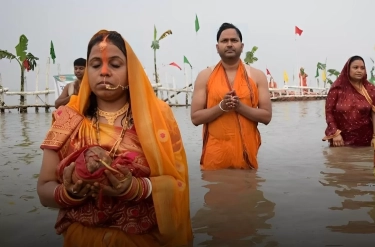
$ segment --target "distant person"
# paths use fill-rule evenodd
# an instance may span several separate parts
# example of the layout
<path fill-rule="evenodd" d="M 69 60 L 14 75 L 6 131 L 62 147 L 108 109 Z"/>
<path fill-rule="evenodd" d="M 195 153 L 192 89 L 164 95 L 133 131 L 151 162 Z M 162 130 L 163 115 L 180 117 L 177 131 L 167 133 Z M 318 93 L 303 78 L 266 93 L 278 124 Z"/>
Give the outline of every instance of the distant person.
<path fill-rule="evenodd" d="M 74 95 L 78 95 L 78 93 L 85 70 L 86 66 L 86 59 L 82 58 L 79 58 L 74 61 L 74 73 L 77 78 L 75 81 L 70 83 L 65 86 L 61 94 L 55 102 L 55 107 L 56 109 L 62 105 L 66 105 L 69 101 L 71 96 Z"/>
<path fill-rule="evenodd" d="M 269 84 L 269 88 L 273 89 L 277 89 L 278 88 L 277 84 L 274 80 L 272 76 L 270 78 Z"/>
<path fill-rule="evenodd" d="M 299 75 L 300 81 L 300 86 L 303 87 L 307 87 L 307 80 L 308 74 L 306 74 L 304 68 L 302 68 L 301 66 Z M 303 91 L 304 93 L 308 93 L 308 89 L 304 88 Z"/>
<path fill-rule="evenodd" d="M 269 89 L 276 89 L 278 88 L 277 84 L 274 80 L 272 76 L 271 75 L 270 80 L 268 85 Z M 276 96 L 280 96 L 280 92 L 282 91 L 278 91 L 274 92 L 270 91 L 270 95 L 271 97 Z"/>
<path fill-rule="evenodd" d="M 330 89 L 327 96 L 325 108 L 327 127 L 323 141 L 329 140 L 330 146 L 338 147 L 343 146 L 370 146 L 374 142 L 375 114 L 374 115 L 375 90 L 375 86 L 370 83 L 367 79 L 365 64 L 363 58 L 359 56 L 352 56 L 346 63 L 339 76 Z"/>
<path fill-rule="evenodd" d="M 221 60 L 216 66 L 204 69 L 198 75 L 195 84 L 191 107 L 191 122 L 197 126 L 203 124 L 203 147 L 200 165 L 202 170 L 211 170 L 231 168 L 244 169 L 258 169 L 257 154 L 262 141 L 257 127 L 259 122 L 267 125 L 271 121 L 272 109 L 267 79 L 265 74 L 259 70 L 244 64 L 240 58 L 243 49 L 242 34 L 236 26 L 228 23 L 223 23 L 217 33 L 217 43 L 216 47 Z"/>

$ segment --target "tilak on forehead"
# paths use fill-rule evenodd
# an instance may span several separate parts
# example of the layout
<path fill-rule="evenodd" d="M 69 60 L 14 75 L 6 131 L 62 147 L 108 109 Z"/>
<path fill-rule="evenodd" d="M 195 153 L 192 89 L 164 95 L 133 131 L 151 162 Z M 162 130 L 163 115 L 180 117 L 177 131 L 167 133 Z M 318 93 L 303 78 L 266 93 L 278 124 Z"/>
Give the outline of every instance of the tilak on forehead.
<path fill-rule="evenodd" d="M 107 39 L 109 35 L 107 35 L 102 39 L 104 40 L 100 42 L 99 46 L 100 52 L 101 50 L 102 60 L 102 74 L 107 74 L 108 72 L 108 61 L 107 48 L 108 44 Z"/>

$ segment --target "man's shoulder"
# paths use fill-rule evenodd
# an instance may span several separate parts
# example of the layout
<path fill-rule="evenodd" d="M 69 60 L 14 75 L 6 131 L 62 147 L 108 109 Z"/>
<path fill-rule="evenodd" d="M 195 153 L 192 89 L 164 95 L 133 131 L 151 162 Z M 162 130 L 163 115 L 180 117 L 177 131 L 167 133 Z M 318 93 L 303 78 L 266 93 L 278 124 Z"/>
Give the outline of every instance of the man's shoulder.
<path fill-rule="evenodd" d="M 76 81 L 74 81 L 67 83 L 65 86 L 65 88 L 68 88 L 73 86 L 76 85 Z"/>
<path fill-rule="evenodd" d="M 267 82 L 265 73 L 261 70 L 246 64 L 245 63 L 245 67 L 248 74 L 253 81 L 254 79 L 254 83 L 255 81 L 258 86 L 259 84 L 260 83 Z"/>
<path fill-rule="evenodd" d="M 204 81 L 208 80 L 215 66 L 211 66 L 213 67 L 208 67 L 202 70 L 198 73 L 198 78 L 200 78 L 200 80 L 204 80 Z"/>
<path fill-rule="evenodd" d="M 244 64 L 247 71 L 250 72 L 251 75 L 256 76 L 261 76 L 266 74 L 261 70 L 249 65 L 245 64 Z"/>
<path fill-rule="evenodd" d="M 199 72 L 201 74 L 210 74 L 213 70 L 215 66 L 206 66 L 208 67 L 204 69 Z"/>
<path fill-rule="evenodd" d="M 67 85 L 74 84 L 78 82 L 78 79 L 75 79 L 75 80 L 68 83 L 67 84 Z"/>

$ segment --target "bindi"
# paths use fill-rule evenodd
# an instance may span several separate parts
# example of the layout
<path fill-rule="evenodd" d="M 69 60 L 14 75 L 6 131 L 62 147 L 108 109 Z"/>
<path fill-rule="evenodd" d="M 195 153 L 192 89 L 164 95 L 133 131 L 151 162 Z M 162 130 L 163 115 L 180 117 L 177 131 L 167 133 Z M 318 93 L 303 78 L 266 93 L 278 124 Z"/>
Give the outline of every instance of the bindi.
<path fill-rule="evenodd" d="M 108 62 L 107 49 L 108 43 L 107 41 L 108 35 L 104 37 L 103 41 L 100 42 L 99 47 L 99 48 L 101 52 L 103 66 L 102 67 L 102 74 L 108 74 Z"/>

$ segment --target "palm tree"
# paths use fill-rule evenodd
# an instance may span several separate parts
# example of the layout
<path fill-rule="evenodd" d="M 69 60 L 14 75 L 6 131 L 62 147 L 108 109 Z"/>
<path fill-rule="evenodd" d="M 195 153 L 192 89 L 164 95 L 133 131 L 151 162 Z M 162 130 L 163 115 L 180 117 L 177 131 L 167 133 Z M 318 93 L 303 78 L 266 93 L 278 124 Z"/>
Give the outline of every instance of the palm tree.
<path fill-rule="evenodd" d="M 258 58 L 254 56 L 255 52 L 259 49 L 258 48 L 257 46 L 253 46 L 253 47 L 251 51 L 247 51 L 246 54 L 244 61 L 246 65 L 252 64 L 257 61 L 258 61 Z"/>
<path fill-rule="evenodd" d="M 375 69 L 375 63 L 373 59 L 371 58 L 370 58 L 373 64 L 373 65 L 370 72 L 371 75 L 369 81 L 371 83 L 374 85 L 375 85 L 375 77 L 374 73 Z"/>
<path fill-rule="evenodd" d="M 328 78 L 327 77 L 327 82 L 332 85 L 335 80 L 337 79 L 340 74 L 340 72 L 334 69 L 328 69 L 327 72 L 329 73 L 328 76 L 333 76 L 337 77 L 333 80 L 332 80 Z"/>
<path fill-rule="evenodd" d="M 16 53 L 15 55 L 11 53 L 6 50 L 1 50 L 0 48 L 0 60 L 6 58 L 4 59 L 9 59 L 10 61 L 15 60 L 17 61 L 20 67 L 21 71 L 21 92 L 24 92 L 25 72 L 25 70 L 30 71 L 30 70 L 34 70 L 36 66 L 36 61 L 40 59 L 29 52 L 27 52 L 28 42 L 28 40 L 26 36 L 22 34 L 19 39 L 19 44 L 15 47 L 16 49 Z M 21 106 L 23 106 L 25 102 L 25 95 L 20 94 L 20 102 Z M 25 113 L 27 112 L 27 108 L 25 106 L 24 108 L 20 108 L 20 113 Z"/>
<path fill-rule="evenodd" d="M 154 26 L 154 39 L 153 39 L 151 47 L 154 51 L 154 63 L 155 77 L 155 81 L 157 85 L 159 81 L 158 78 L 157 71 L 156 54 L 156 50 L 160 48 L 159 41 L 167 37 L 167 36 L 172 34 L 172 31 L 170 30 L 165 31 L 157 40 L 157 33 L 156 26 Z"/>

